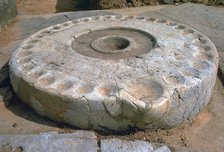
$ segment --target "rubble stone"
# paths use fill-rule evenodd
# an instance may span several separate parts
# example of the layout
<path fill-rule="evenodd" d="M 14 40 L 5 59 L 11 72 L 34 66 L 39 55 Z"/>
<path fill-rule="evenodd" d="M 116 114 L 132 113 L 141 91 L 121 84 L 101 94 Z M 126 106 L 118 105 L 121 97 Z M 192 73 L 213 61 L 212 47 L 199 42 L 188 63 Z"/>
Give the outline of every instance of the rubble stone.
<path fill-rule="evenodd" d="M 134 141 L 130 141 L 122 140 L 114 138 L 115 139 L 109 139 L 101 140 L 101 152 L 126 152 L 153 152 L 153 148 L 151 144 L 145 141 L 137 141 L 139 140 Z"/>
<path fill-rule="evenodd" d="M 14 151 L 18 150 L 25 151 L 46 152 L 53 152 L 58 151 L 65 152 L 74 151 L 74 150 L 78 152 L 97 152 L 98 148 L 96 136 L 92 133 L 89 133 L 85 131 L 76 131 L 82 133 L 78 133 L 60 134 L 52 132 L 53 133 L 43 133 L 39 135 L 1 135 L 0 138 L 0 151 Z M 96 138 L 91 138 L 93 137 L 93 134 Z"/>

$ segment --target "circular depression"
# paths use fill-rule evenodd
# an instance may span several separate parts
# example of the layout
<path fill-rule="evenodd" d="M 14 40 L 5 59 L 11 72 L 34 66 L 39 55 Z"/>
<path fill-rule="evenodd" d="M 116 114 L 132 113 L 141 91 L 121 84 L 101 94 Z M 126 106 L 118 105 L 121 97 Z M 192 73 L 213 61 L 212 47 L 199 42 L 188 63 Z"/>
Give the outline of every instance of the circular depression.
<path fill-rule="evenodd" d="M 131 40 L 122 36 L 118 36 L 114 35 L 116 36 L 109 36 L 101 37 L 97 39 L 92 41 L 91 43 L 91 47 L 96 51 L 103 53 L 114 53 L 123 52 L 129 50 L 126 48 L 130 47 L 131 41 Z M 133 46 L 133 41 L 132 44 Z"/>

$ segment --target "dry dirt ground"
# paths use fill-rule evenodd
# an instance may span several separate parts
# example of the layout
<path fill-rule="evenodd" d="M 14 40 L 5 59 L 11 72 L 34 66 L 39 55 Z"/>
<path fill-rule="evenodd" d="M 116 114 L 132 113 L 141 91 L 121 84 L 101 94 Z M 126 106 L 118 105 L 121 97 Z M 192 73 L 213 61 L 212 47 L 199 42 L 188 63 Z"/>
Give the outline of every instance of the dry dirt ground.
<path fill-rule="evenodd" d="M 161 143 L 165 143 L 176 149 L 176 147 L 189 148 L 186 152 L 190 149 L 201 152 L 223 152 L 224 150 L 224 89 L 221 81 L 217 78 L 216 86 L 215 87 L 213 97 L 208 105 L 195 119 L 185 123 L 178 127 L 173 129 L 152 131 L 140 131 L 134 130 L 131 132 L 124 133 L 116 135 L 113 135 L 105 133 L 98 133 L 97 135 L 101 138 L 110 138 L 117 137 L 121 139 L 128 139 L 132 140 L 135 139 L 146 140 L 152 142 Z M 18 98 L 14 96 L 13 99 L 7 102 L 0 102 L 0 134 L 37 134 L 43 132 L 53 131 L 62 132 L 71 132 L 78 129 L 67 125 L 60 124 L 39 116 L 32 111 L 31 109 L 21 102 Z M 56 0 L 23 0 L 25 1 L 17 0 L 20 15 L 31 15 L 47 13 L 51 13 L 55 12 L 55 8 Z M 5 30 L 0 33 L 0 48 L 5 47 L 10 41 L 14 40 L 19 30 L 12 25 L 20 19 L 19 15 Z M 149 7 L 135 8 L 131 10 L 126 9 L 118 10 L 114 12 L 122 12 L 126 14 L 135 14 L 136 12 L 140 13 L 140 11 L 149 10 L 154 10 L 159 9 L 166 6 L 160 6 L 156 7 Z"/>
<path fill-rule="evenodd" d="M 58 0 L 16 0 L 17 3 L 17 7 L 20 15 L 28 14 L 31 15 L 43 14 L 52 13 L 56 12 L 56 6 L 55 8 L 57 1 Z"/>

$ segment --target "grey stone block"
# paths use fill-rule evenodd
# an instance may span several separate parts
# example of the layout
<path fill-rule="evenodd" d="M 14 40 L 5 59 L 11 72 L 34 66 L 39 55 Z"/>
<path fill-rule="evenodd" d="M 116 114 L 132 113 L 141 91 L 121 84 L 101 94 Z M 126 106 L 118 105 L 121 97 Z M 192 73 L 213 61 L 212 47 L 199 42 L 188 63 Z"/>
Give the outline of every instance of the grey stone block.
<path fill-rule="evenodd" d="M 153 148 L 151 144 L 147 142 L 143 141 L 137 141 L 139 140 L 133 141 L 129 141 L 117 139 L 106 139 L 101 141 L 101 152 L 152 152 L 153 150 Z"/>
<path fill-rule="evenodd" d="M 25 152 L 32 152 L 30 151 L 39 152 L 54 152 L 58 151 L 63 152 L 73 152 L 71 151 L 80 152 L 97 152 L 98 149 L 96 135 L 95 137 L 94 133 L 82 131 L 78 131 L 78 132 L 67 134 L 50 133 L 46 133 L 38 135 L 0 135 L 0 151 L 11 149 L 11 151 L 17 150 L 19 149 Z"/>

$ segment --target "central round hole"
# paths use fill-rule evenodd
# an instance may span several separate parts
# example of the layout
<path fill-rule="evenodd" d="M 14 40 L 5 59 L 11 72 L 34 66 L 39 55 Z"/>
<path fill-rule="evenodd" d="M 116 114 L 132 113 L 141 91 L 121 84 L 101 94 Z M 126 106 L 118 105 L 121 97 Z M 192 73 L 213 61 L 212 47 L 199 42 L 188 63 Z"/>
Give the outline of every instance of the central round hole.
<path fill-rule="evenodd" d="M 95 40 L 91 43 L 91 47 L 95 50 L 102 53 L 113 53 L 120 52 L 125 51 L 123 50 L 130 46 L 130 40 L 127 39 L 127 38 L 116 36 L 108 36 L 106 37 L 101 37 Z"/>
<path fill-rule="evenodd" d="M 111 27 L 99 29 L 92 30 L 89 32 L 83 32 L 84 34 L 80 33 L 80 34 L 77 38 L 72 41 L 72 49 L 76 52 L 80 54 L 88 57 L 97 58 L 105 60 L 110 59 L 116 60 L 128 58 L 133 57 L 147 53 L 148 53 L 153 49 L 157 47 L 157 41 L 155 37 L 149 33 L 148 32 L 133 28 L 118 26 L 120 27 Z"/>
<path fill-rule="evenodd" d="M 110 50 L 119 50 L 127 48 L 130 44 L 130 41 L 124 38 L 120 37 L 109 37 L 107 38 L 102 40 L 102 45 L 105 45 L 105 49 L 106 48 Z"/>

